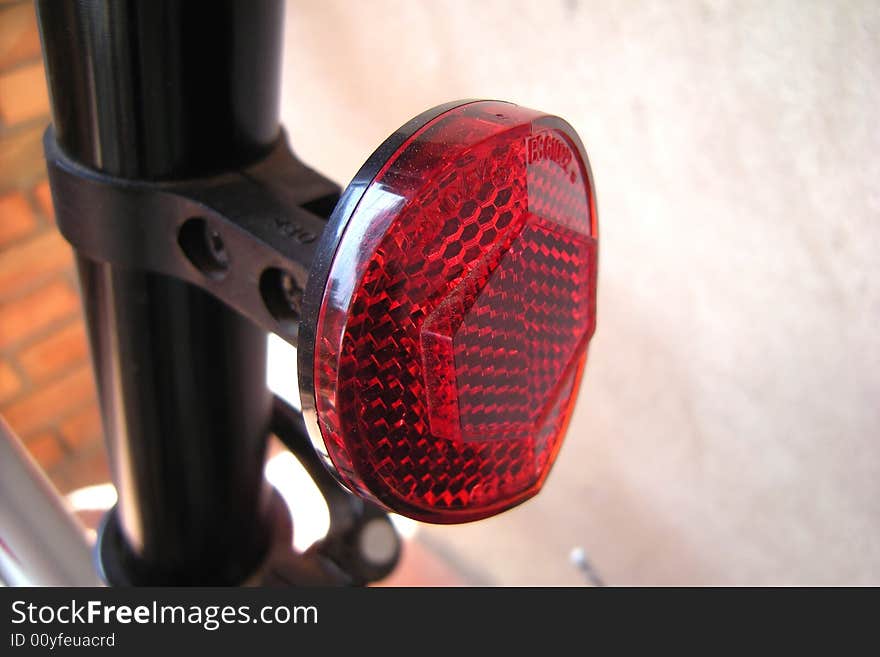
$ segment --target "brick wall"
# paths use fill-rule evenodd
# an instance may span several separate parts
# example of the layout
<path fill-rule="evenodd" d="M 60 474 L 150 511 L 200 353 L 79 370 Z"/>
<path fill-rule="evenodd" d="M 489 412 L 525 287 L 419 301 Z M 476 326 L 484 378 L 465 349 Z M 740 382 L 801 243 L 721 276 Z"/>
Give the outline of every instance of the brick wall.
<path fill-rule="evenodd" d="M 29 1 L 0 6 L 0 411 L 60 489 L 66 490 L 109 479 L 101 441 L 101 428 L 82 317 L 72 251 L 55 227 L 40 138 L 50 120 L 48 100 L 33 6 Z"/>

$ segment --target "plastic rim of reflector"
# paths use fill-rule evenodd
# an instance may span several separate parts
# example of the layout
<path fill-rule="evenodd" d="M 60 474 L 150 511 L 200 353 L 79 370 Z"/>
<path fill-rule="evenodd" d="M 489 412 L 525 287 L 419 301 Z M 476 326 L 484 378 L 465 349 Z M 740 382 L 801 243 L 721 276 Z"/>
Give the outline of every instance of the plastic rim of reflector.
<path fill-rule="evenodd" d="M 339 200 L 320 242 L 305 294 L 298 363 L 303 412 L 313 445 L 344 485 L 396 512 L 427 523 L 469 522 L 499 513 L 533 496 L 541 488 L 559 450 L 577 394 L 596 320 L 597 214 L 591 173 L 583 145 L 571 126 L 558 117 L 498 101 L 459 101 L 429 110 L 395 132 L 368 160 Z"/>

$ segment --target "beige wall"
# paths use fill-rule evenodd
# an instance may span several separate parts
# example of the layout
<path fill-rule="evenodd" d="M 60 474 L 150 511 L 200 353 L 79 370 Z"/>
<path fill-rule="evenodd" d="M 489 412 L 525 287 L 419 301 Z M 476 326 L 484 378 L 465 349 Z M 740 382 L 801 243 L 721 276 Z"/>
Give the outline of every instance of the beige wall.
<path fill-rule="evenodd" d="M 298 2 L 288 4 L 283 115 L 295 147 L 306 160 L 345 183 L 373 148 L 400 124 L 422 110 L 453 98 L 494 97 L 561 114 L 580 131 L 592 160 L 599 198 L 602 239 L 599 326 L 574 422 L 546 491 L 533 501 L 496 519 L 464 527 L 432 528 L 425 534 L 488 581 L 518 584 L 580 582 L 567 560 L 569 549 L 580 545 L 610 583 L 880 583 L 880 57 L 880 3 L 864 2 L 586 2 L 582 1 Z"/>

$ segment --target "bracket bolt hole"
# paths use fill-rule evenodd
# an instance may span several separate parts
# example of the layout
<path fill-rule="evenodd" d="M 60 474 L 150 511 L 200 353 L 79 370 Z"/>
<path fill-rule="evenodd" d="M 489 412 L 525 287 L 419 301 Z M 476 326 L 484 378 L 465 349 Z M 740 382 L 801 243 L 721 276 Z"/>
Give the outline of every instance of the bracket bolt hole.
<path fill-rule="evenodd" d="M 303 290 L 292 274 L 279 268 L 272 267 L 265 270 L 260 278 L 260 290 L 265 306 L 277 322 L 284 333 L 291 335 L 296 335 L 301 317 L 303 294 Z"/>
<path fill-rule="evenodd" d="M 210 227 L 204 219 L 199 217 L 195 217 L 187 220 L 181 227 L 178 234 L 178 244 L 191 264 L 208 277 L 219 280 L 225 276 L 229 268 L 230 258 L 222 237 L 218 231 Z"/>

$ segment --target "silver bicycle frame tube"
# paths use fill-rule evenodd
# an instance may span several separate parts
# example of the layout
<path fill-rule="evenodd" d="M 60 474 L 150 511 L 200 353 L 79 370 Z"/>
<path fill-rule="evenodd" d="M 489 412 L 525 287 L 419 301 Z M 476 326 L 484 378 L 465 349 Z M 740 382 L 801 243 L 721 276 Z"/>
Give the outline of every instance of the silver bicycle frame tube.
<path fill-rule="evenodd" d="M 96 572 L 84 528 L 67 507 L 66 503 L 4 420 L 0 417 L 0 578 L 5 584 L 15 586 L 97 586 L 102 584 Z"/>

